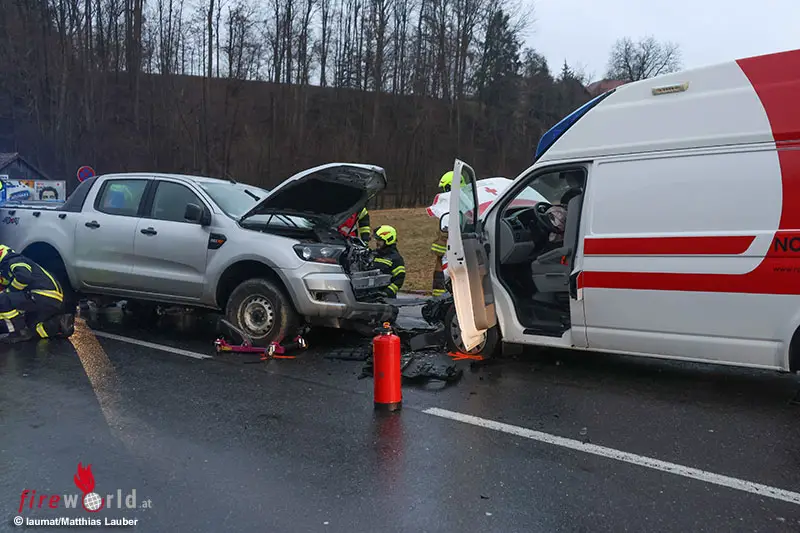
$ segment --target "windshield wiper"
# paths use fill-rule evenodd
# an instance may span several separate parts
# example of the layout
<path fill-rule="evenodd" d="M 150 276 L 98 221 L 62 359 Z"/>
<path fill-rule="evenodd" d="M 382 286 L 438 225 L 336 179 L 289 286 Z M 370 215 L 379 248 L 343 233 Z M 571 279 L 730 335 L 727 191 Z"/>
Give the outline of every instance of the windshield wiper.
<path fill-rule="evenodd" d="M 330 217 L 325 216 L 321 216 L 311 212 L 288 209 L 276 209 L 269 208 L 258 211 L 259 212 L 252 211 L 240 217 L 239 221 L 240 223 L 249 218 L 257 214 L 259 215 L 280 216 L 294 216 L 306 219 L 312 218 L 325 220 Z M 297 224 L 292 221 L 295 226 Z"/>
<path fill-rule="evenodd" d="M 288 224 L 286 225 L 291 224 L 293 227 L 298 228 L 298 226 L 290 217 L 283 215 L 277 215 L 287 223 Z"/>
<path fill-rule="evenodd" d="M 261 202 L 261 198 L 257 196 L 257 195 L 246 189 L 243 189 L 243 191 L 257 202 Z M 256 214 L 253 210 L 250 210 L 249 212 L 239 218 L 239 223 Z"/>

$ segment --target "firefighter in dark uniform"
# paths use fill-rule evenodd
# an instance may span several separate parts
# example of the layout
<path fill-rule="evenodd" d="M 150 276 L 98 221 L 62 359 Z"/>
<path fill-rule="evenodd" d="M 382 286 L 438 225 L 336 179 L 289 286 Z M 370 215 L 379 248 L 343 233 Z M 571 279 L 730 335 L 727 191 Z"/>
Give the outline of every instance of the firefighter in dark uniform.
<path fill-rule="evenodd" d="M 0 283 L 4 288 L 0 294 L 0 320 L 4 320 L 9 333 L 0 339 L 4 343 L 14 343 L 30 340 L 34 338 L 67 337 L 74 332 L 74 314 L 65 315 L 63 310 L 64 294 L 59 282 L 49 273 L 36 263 L 22 255 L 15 252 L 5 245 L 0 245 Z"/>
<path fill-rule="evenodd" d="M 375 232 L 377 257 L 373 260 L 373 265 L 383 273 L 391 275 L 391 283 L 386 289 L 387 296 L 391 297 L 395 297 L 404 283 L 406 271 L 403 258 L 400 254 L 397 248 L 397 233 L 394 227 L 383 225 L 378 228 Z"/>

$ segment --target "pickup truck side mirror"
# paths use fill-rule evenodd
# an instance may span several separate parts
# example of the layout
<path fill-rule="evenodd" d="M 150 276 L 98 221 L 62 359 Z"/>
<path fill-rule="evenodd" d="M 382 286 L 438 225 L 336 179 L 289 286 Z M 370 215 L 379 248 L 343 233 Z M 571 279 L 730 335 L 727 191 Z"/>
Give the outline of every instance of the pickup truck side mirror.
<path fill-rule="evenodd" d="M 211 222 L 211 215 L 212 214 L 199 205 L 191 203 L 186 205 L 184 219 L 188 221 L 199 223 L 203 226 L 208 226 Z"/>

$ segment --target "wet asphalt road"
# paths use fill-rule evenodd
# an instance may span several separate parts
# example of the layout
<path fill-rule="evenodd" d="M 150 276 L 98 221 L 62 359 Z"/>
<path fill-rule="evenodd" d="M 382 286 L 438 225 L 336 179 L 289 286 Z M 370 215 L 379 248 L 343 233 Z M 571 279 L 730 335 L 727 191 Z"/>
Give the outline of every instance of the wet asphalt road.
<path fill-rule="evenodd" d="M 422 411 L 436 407 L 604 446 L 796 492 L 800 490 L 800 406 L 791 403 L 800 386 L 794 376 L 566 352 L 525 354 L 474 368 L 464 361 L 465 376 L 457 385 L 405 387 L 403 412 L 383 417 L 373 412 L 371 379 L 357 379 L 363 363 L 323 359 L 324 350 L 310 350 L 297 359 L 242 365 L 235 360 L 198 359 L 95 335 L 83 324 L 70 340 L 0 348 L 0 531 L 15 531 L 13 517 L 50 518 L 63 516 L 138 519 L 134 530 L 152 532 L 378 531 L 507 532 L 800 531 L 799 505 L 433 416 Z M 78 462 L 91 463 L 98 494 L 113 494 L 112 507 L 90 515 L 84 510 L 45 509 L 18 509 L 24 488 L 46 495 L 79 493 L 73 481 Z M 185 332 L 173 325 L 147 333 L 132 328 L 108 327 L 111 332 L 211 356 L 213 333 L 201 327 Z M 136 489 L 136 510 L 116 509 L 118 488 L 124 498 Z"/>

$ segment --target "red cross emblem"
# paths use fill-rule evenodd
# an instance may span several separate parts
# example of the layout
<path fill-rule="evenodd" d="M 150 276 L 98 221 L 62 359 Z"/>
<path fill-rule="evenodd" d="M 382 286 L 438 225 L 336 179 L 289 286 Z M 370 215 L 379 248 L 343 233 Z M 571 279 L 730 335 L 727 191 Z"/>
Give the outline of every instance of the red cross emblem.
<path fill-rule="evenodd" d="M 490 193 L 493 195 L 497 195 L 497 190 L 493 188 L 488 188 L 488 187 L 484 190 L 486 190 L 486 192 Z"/>

